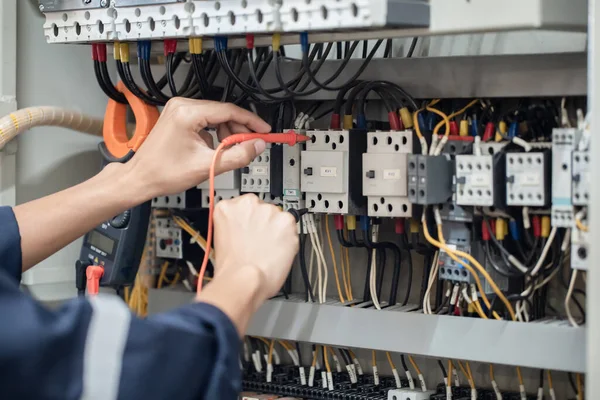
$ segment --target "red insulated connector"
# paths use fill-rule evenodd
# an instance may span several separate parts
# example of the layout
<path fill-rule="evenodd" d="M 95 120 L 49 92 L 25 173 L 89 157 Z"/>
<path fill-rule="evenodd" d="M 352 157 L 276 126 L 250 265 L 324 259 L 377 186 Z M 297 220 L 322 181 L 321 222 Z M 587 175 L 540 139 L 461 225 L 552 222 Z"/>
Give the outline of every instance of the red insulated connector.
<path fill-rule="evenodd" d="M 239 143 L 251 140 L 260 139 L 268 143 L 288 144 L 290 147 L 300 142 L 305 142 L 312 139 L 310 137 L 303 135 L 296 134 L 293 130 L 286 133 L 275 133 L 271 134 L 265 133 L 243 133 L 231 135 L 223 140 L 221 144 L 225 146 L 230 146 Z"/>
<path fill-rule="evenodd" d="M 87 283 L 86 283 L 88 295 L 97 295 L 99 292 L 99 286 L 100 280 L 104 273 L 104 267 L 96 265 L 92 265 L 86 269 L 86 273 Z"/>
<path fill-rule="evenodd" d="M 344 226 L 344 217 L 341 215 L 335 215 L 334 217 L 335 229 L 338 230 L 343 230 Z"/>
<path fill-rule="evenodd" d="M 496 227 L 496 225 L 495 220 L 489 220 L 489 227 L 488 229 L 488 224 L 483 219 L 481 227 L 482 231 L 482 239 L 485 241 L 489 241 L 491 237 L 491 235 L 495 235 Z M 491 228 L 491 233 L 490 231 Z"/>
<path fill-rule="evenodd" d="M 405 232 L 405 219 L 403 218 L 396 218 L 395 221 L 395 233 L 398 234 L 404 234 Z"/>
<path fill-rule="evenodd" d="M 541 219 L 538 215 L 534 215 L 532 218 L 532 225 L 534 236 L 534 237 L 538 238 L 541 237 Z"/>
<path fill-rule="evenodd" d="M 104 43 L 100 43 L 98 44 L 97 45 L 97 60 L 104 63 L 107 62 L 107 45 Z"/>
<path fill-rule="evenodd" d="M 164 55 L 166 56 L 170 54 L 174 54 L 176 52 L 177 48 L 177 40 L 169 39 L 168 40 L 164 40 Z"/>
<path fill-rule="evenodd" d="M 496 131 L 495 126 L 496 125 L 492 122 L 488 122 L 485 129 L 483 139 L 481 140 L 486 141 L 487 141 L 491 140 L 494 136 Z"/>
<path fill-rule="evenodd" d="M 98 45 L 94 43 L 92 45 L 92 60 L 94 61 L 98 61 L 98 56 L 97 47 Z"/>
<path fill-rule="evenodd" d="M 390 125 L 390 129 L 393 130 L 400 130 L 399 121 L 398 115 L 393 111 L 392 111 L 388 113 L 388 118 Z"/>
<path fill-rule="evenodd" d="M 340 115 L 335 113 L 331 115 L 330 128 L 333 129 L 340 129 Z"/>
<path fill-rule="evenodd" d="M 246 45 L 247 49 L 251 50 L 254 49 L 255 37 L 253 34 L 247 34 L 246 37 Z"/>
<path fill-rule="evenodd" d="M 455 121 L 451 121 L 450 124 L 450 135 L 459 135 L 459 127 L 457 122 Z"/>
<path fill-rule="evenodd" d="M 399 124 L 399 126 L 398 130 L 402 131 L 405 130 L 405 126 L 402 119 L 398 116 L 397 116 Z"/>
<path fill-rule="evenodd" d="M 457 141 L 470 142 L 474 142 L 474 137 L 472 136 L 465 136 L 449 135 L 448 137 L 448 141 Z"/>

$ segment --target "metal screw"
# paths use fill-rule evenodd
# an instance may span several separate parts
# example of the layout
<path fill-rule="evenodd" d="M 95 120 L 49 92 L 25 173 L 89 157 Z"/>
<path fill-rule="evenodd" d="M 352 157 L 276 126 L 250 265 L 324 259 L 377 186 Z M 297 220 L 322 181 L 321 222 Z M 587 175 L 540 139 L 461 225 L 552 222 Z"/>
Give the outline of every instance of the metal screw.
<path fill-rule="evenodd" d="M 91 3 L 91 0 L 83 0 L 83 4 L 87 4 L 86 5 Z"/>
<path fill-rule="evenodd" d="M 102 8 L 103 7 L 107 7 L 108 5 L 108 1 L 106 0 L 101 0 L 100 4 Z"/>
<path fill-rule="evenodd" d="M 41 4 L 39 5 L 39 9 L 42 13 L 43 12 L 45 8 L 43 4 Z"/>

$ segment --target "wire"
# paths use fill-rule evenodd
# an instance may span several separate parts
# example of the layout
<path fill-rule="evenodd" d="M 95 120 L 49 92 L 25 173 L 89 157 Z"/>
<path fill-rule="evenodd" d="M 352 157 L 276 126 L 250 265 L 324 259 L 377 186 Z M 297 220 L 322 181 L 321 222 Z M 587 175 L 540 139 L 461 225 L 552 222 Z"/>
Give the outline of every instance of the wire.
<path fill-rule="evenodd" d="M 582 377 L 580 373 L 578 373 L 576 374 L 577 394 L 577 400 L 583 400 L 583 390 Z"/>
<path fill-rule="evenodd" d="M 306 245 L 306 234 L 304 234 L 304 216 L 302 216 L 299 221 L 300 227 L 300 231 L 301 239 L 300 237 L 299 261 L 302 275 L 305 287 L 306 296 L 306 301 L 314 302 L 314 298 L 309 275 L 307 270 L 305 249 Z"/>
<path fill-rule="evenodd" d="M 169 266 L 169 262 L 167 261 L 166 261 L 162 264 L 157 286 L 158 289 L 162 288 L 162 285 L 164 280 Z"/>
<path fill-rule="evenodd" d="M 340 302 L 345 303 L 345 300 L 343 296 L 339 278 L 335 252 L 334 251 L 330 231 L 329 219 L 328 215 L 324 215 L 326 227 L 325 229 L 327 237 L 329 247 L 332 261 L 336 285 Z M 343 264 L 342 267 L 343 270 Z"/>
<path fill-rule="evenodd" d="M 322 353 L 324 359 L 324 363 L 326 368 L 327 373 L 331 373 L 331 369 L 329 361 L 329 358 L 327 354 L 327 346 L 323 346 Z"/>
<path fill-rule="evenodd" d="M 575 319 L 572 314 L 570 306 L 570 302 L 572 297 L 574 288 L 578 273 L 578 269 L 573 269 L 571 278 L 567 293 L 564 301 L 564 305 L 567 315 L 568 320 L 573 327 L 578 327 L 579 323 Z"/>
<path fill-rule="evenodd" d="M 414 37 L 412 40 L 409 50 L 406 57 L 408 58 L 412 58 L 418 41 L 418 37 Z"/>

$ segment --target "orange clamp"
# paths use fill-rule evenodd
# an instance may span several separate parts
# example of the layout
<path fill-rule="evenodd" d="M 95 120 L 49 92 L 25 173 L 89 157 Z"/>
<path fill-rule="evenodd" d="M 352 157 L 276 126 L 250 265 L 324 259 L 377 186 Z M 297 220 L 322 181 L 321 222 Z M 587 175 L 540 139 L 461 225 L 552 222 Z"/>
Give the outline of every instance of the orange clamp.
<path fill-rule="evenodd" d="M 131 152 L 137 151 L 156 123 L 160 115 L 158 109 L 154 106 L 148 105 L 129 91 L 121 81 L 116 86 L 117 90 L 124 94 L 135 116 L 136 124 L 135 133 L 131 139 L 128 138 L 127 131 L 127 105 L 118 103 L 110 98 L 107 106 L 104 119 L 103 138 L 107 149 L 112 156 L 118 159 L 125 157 Z"/>

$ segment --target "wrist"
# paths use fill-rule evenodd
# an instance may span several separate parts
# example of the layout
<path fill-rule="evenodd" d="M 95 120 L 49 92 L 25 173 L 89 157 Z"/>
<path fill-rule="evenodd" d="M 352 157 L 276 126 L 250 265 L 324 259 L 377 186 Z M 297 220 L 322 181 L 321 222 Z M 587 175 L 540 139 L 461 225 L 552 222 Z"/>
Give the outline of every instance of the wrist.
<path fill-rule="evenodd" d="M 120 163 L 111 163 L 104 167 L 103 169 L 95 178 L 100 182 L 96 182 L 97 185 L 102 185 L 106 188 L 112 188 L 112 194 L 123 202 L 122 207 L 124 209 L 132 208 L 149 200 L 153 197 L 152 192 L 144 184 L 136 172 L 129 163 L 122 164 Z"/>

